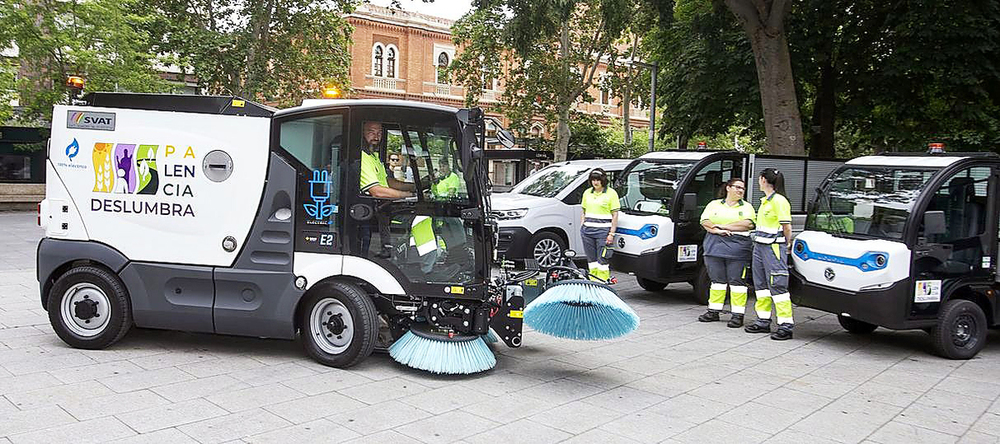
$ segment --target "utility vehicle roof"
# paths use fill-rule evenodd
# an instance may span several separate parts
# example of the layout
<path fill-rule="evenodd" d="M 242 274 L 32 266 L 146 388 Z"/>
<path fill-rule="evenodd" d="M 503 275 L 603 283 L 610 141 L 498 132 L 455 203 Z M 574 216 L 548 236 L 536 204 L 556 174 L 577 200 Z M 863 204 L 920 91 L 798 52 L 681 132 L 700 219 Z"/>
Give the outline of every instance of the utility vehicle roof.
<path fill-rule="evenodd" d="M 671 151 L 658 151 L 648 153 L 639 157 L 639 159 L 666 160 L 690 160 L 695 161 L 703 159 L 713 154 L 721 152 L 722 151 L 681 151 L 673 150 Z"/>
<path fill-rule="evenodd" d="M 989 155 L 990 153 L 950 153 L 946 154 L 904 155 L 887 155 L 865 156 L 849 160 L 845 165 L 860 166 L 880 166 L 926 168 L 942 168 L 953 164 L 961 160 L 973 157 L 994 157 Z"/>
<path fill-rule="evenodd" d="M 383 106 L 402 107 L 456 113 L 459 109 L 431 103 L 401 100 L 381 99 L 305 99 L 301 106 L 294 107 L 280 110 L 275 113 L 275 116 L 280 116 L 286 114 L 300 112 L 304 110 L 346 106 Z"/>

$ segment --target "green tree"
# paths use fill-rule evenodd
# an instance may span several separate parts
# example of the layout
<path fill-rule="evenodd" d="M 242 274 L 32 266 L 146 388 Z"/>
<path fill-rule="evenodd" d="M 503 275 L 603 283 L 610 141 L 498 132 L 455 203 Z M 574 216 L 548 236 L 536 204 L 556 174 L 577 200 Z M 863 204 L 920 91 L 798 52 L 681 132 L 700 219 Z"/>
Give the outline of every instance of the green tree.
<path fill-rule="evenodd" d="M 17 98 L 15 76 L 17 65 L 11 61 L 0 58 L 0 125 L 10 121 L 13 116 L 13 108 L 10 103 Z"/>
<path fill-rule="evenodd" d="M 323 86 L 334 85 L 346 89 L 349 85 L 350 53 L 348 47 L 352 30 L 342 15 L 354 9 L 350 0 L 325 1 L 317 0 L 143 0 L 149 10 L 156 11 L 161 19 L 150 26 L 161 39 L 156 44 L 162 53 L 177 54 L 179 66 L 191 71 L 206 91 L 213 94 L 232 94 L 259 101 L 276 103 L 280 106 L 297 105 L 303 98 L 318 98 Z"/>
<path fill-rule="evenodd" d="M 497 0 L 490 2 L 482 0 L 475 3 L 472 11 L 457 22 L 453 28 L 454 41 L 464 49 L 456 58 L 452 69 L 458 82 L 468 87 L 467 103 L 475 103 L 478 99 L 484 74 L 502 79 L 503 89 L 500 108 L 512 122 L 512 129 L 525 132 L 533 116 L 543 116 L 547 122 L 556 124 L 555 161 L 566 160 L 571 136 L 571 111 L 575 103 L 594 100 L 585 92 L 595 85 L 596 75 L 603 60 L 613 64 L 626 52 L 616 45 L 640 9 L 636 0 Z"/>
<path fill-rule="evenodd" d="M 86 91 L 129 91 L 138 92 L 163 91 L 170 86 L 160 78 L 153 66 L 164 61 L 151 50 L 149 34 L 143 29 L 153 18 L 134 0 L 0 0 L 0 21 L 4 28 L 0 33 L 0 47 L 10 47 L 15 44 L 19 51 L 19 62 L 25 75 L 16 84 L 22 111 L 18 117 L 22 121 L 38 124 L 51 120 L 52 105 L 67 100 L 66 78 L 70 75 L 80 75 L 86 78 Z"/>

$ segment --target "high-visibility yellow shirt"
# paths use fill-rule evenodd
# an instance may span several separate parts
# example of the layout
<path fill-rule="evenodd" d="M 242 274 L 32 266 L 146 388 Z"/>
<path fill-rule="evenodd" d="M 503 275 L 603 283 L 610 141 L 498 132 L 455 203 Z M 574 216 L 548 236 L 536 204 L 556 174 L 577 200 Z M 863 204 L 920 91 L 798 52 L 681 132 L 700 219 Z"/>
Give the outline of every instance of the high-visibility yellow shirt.
<path fill-rule="evenodd" d="M 378 185 L 388 188 L 387 175 L 386 170 L 377 153 L 369 153 L 363 150 L 361 154 L 360 189 L 362 193 L 366 193 L 372 187 Z"/>
<path fill-rule="evenodd" d="M 792 221 L 791 210 L 789 201 L 783 196 L 775 192 L 768 196 L 761 197 L 761 204 L 758 210 L 755 225 L 755 230 L 772 234 L 777 234 L 781 232 L 782 224 L 790 224 Z"/>
<path fill-rule="evenodd" d="M 612 213 L 620 210 L 620 200 L 618 194 L 614 189 L 608 188 L 599 193 L 595 192 L 593 188 L 589 188 L 583 194 L 581 204 L 584 214 L 584 226 L 604 228 L 611 228 Z"/>
<path fill-rule="evenodd" d="M 459 177 L 456 173 L 452 172 L 446 177 L 440 180 L 438 183 L 433 186 L 433 193 L 439 197 L 456 197 L 459 189 L 461 185 L 461 181 Z"/>
<path fill-rule="evenodd" d="M 712 200 L 706 207 L 701 216 L 701 220 L 708 220 L 714 224 L 719 225 L 725 225 L 742 220 L 747 220 L 754 221 L 756 218 L 756 214 L 752 206 L 748 202 L 741 200 L 735 206 L 731 206 L 726 203 L 725 199 Z"/>

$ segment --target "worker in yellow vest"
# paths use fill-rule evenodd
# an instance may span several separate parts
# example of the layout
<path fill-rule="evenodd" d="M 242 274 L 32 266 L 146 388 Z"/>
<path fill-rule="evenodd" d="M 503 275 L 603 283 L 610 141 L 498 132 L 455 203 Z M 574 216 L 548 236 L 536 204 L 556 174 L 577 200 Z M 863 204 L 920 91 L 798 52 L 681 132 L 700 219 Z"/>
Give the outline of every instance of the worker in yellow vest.
<path fill-rule="evenodd" d="M 725 198 L 712 201 L 706 206 L 701 218 L 702 227 L 707 231 L 703 244 L 704 260 L 711 283 L 709 293 L 708 311 L 697 317 L 700 322 L 711 322 L 720 320 L 719 313 L 724 309 L 727 287 L 730 295 L 732 316 L 726 326 L 732 328 L 743 327 L 747 293 L 746 274 L 749 266 L 753 247 L 750 232 L 754 225 L 755 213 L 753 207 L 743 199 L 745 191 L 745 182 L 740 178 L 732 178 L 725 185 Z"/>
<path fill-rule="evenodd" d="M 766 168 L 761 173 L 757 181 L 764 194 L 757 212 L 753 236 L 754 244 L 752 262 L 752 271 L 756 300 L 755 308 L 759 320 L 744 329 L 749 333 L 770 333 L 772 302 L 776 312 L 778 328 L 770 337 L 775 340 L 787 340 L 793 337 L 792 303 L 788 289 L 788 278 L 787 257 L 792 242 L 791 211 L 789 202 L 784 195 L 784 179 L 781 172 L 773 168 Z"/>
<path fill-rule="evenodd" d="M 432 190 L 433 194 L 439 198 L 452 198 L 457 196 L 462 183 L 458 175 L 452 170 L 446 157 L 441 157 L 439 161 L 439 167 L 437 173 L 437 182 L 433 185 Z"/>
<path fill-rule="evenodd" d="M 601 168 L 596 168 L 590 173 L 589 181 L 592 186 L 583 193 L 581 205 L 583 210 L 581 221 L 581 236 L 588 261 L 589 272 L 594 280 L 610 280 L 610 269 L 608 263 L 611 253 L 608 246 L 612 245 L 613 237 L 617 227 L 617 220 L 620 203 L 619 197 L 616 191 L 608 187 L 608 181 L 606 173 Z"/>

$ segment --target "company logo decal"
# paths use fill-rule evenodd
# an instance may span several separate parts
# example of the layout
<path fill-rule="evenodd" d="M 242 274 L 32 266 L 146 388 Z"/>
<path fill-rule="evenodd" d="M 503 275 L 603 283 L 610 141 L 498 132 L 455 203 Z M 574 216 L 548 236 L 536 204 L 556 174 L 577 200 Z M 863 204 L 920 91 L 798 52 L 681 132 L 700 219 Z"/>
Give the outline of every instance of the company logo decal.
<path fill-rule="evenodd" d="M 67 146 L 65 152 L 69 160 L 73 162 L 73 158 L 77 156 L 79 152 L 79 145 L 78 140 L 74 138 L 72 142 Z"/>
<path fill-rule="evenodd" d="M 87 129 L 109 131 L 115 131 L 115 113 L 82 111 L 67 111 L 67 128 L 74 129 Z"/>
<path fill-rule="evenodd" d="M 165 145 L 163 153 L 166 161 L 172 156 L 181 158 L 159 168 L 157 162 L 157 152 L 160 145 L 121 143 L 103 143 L 99 142 L 94 145 L 92 156 L 95 176 L 93 192 L 127 196 L 131 195 L 162 196 L 169 197 L 173 200 L 193 198 L 197 161 L 193 147 L 188 147 L 182 154 L 173 145 Z M 194 217 L 195 213 L 191 203 L 163 202 L 117 198 L 102 199 L 91 198 L 91 211 L 119 213 L 148 214 L 167 216 Z"/>
<path fill-rule="evenodd" d="M 827 281 L 832 281 L 835 279 L 836 275 L 833 269 L 831 268 L 826 268 L 824 271 L 824 276 Z"/>
<path fill-rule="evenodd" d="M 314 219 L 325 219 L 337 211 L 337 205 L 330 203 L 332 192 L 332 182 L 329 172 L 325 170 L 314 170 L 312 178 L 308 183 L 311 198 L 314 203 L 305 203 L 304 208 L 308 216 Z"/>

